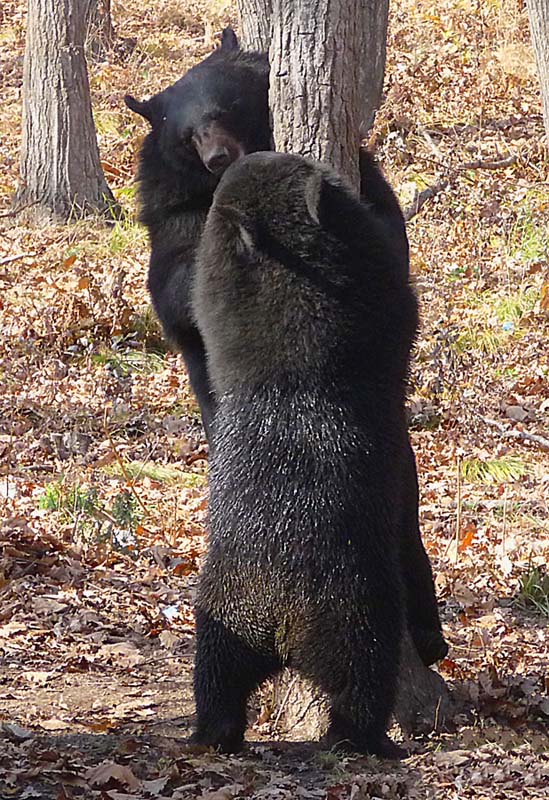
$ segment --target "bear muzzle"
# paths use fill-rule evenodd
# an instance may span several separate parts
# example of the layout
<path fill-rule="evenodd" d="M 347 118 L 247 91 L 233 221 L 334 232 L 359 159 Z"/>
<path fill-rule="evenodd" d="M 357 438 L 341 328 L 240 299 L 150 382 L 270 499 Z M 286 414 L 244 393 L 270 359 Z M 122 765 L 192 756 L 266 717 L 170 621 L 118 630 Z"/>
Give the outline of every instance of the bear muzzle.
<path fill-rule="evenodd" d="M 193 143 L 201 160 L 206 168 L 213 174 L 219 176 L 235 161 L 247 153 L 244 146 L 217 122 L 213 121 L 193 135 Z"/>

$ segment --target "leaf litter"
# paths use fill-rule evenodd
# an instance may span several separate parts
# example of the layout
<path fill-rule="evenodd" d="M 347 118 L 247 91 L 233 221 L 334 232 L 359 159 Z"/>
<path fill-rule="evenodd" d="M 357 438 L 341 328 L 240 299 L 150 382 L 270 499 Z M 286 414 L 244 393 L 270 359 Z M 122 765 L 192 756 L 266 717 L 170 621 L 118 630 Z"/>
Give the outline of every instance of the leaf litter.
<path fill-rule="evenodd" d="M 549 436 L 549 190 L 538 85 L 523 4 L 499 0 L 487 4 L 401 0 L 391 5 L 386 95 L 370 140 L 405 208 L 425 189 L 439 186 L 408 224 L 415 282 L 423 310 L 411 382 L 410 425 L 420 473 L 422 529 L 435 571 L 450 655 L 439 667 L 444 678 L 472 704 L 472 719 L 456 721 L 456 732 L 408 742 L 412 756 L 401 764 L 322 753 L 275 728 L 265 712 L 250 733 L 250 750 L 235 758 L 194 751 L 185 743 L 192 724 L 193 591 L 205 547 L 207 451 L 181 359 L 166 349 L 146 296 L 147 242 L 135 219 L 135 159 L 146 128 L 125 109 L 121 98 L 130 89 L 144 96 L 166 86 L 211 50 L 222 26 L 236 22 L 235 6 L 226 0 L 144 3 L 131 8 L 113 2 L 114 23 L 123 46 L 89 68 L 102 159 L 109 182 L 129 214 L 109 230 L 92 220 L 37 230 L 9 216 L 10 197 L 16 186 L 25 19 L 23 4 L 8 0 L 3 5 L 0 56 L 4 98 L 0 114 L 0 290 L 2 405 L 0 435 L 0 792 L 3 797 L 85 798 L 327 798 L 331 800 L 378 798 L 542 798 L 549 792 L 549 706 L 547 580 L 549 545 L 549 454 L 542 444 Z"/>

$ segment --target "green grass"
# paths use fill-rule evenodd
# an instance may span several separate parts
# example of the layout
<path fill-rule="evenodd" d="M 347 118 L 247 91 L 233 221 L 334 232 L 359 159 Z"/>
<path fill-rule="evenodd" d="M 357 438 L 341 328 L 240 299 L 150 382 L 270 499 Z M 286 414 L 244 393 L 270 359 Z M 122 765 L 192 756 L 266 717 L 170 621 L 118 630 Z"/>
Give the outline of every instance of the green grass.
<path fill-rule="evenodd" d="M 39 501 L 39 507 L 44 510 L 60 512 L 67 518 L 74 518 L 80 514 L 92 514 L 98 509 L 97 492 L 96 488 L 86 488 L 78 485 L 71 487 L 67 487 L 61 482 L 53 482 L 47 486 L 44 494 Z"/>
<path fill-rule="evenodd" d="M 521 320 L 534 309 L 540 293 L 535 287 L 526 286 L 504 294 L 500 292 L 466 293 L 468 309 L 475 312 L 464 324 L 461 331 L 452 347 L 459 353 L 475 351 L 488 355 L 494 354 L 508 345 L 510 341 L 523 335 L 519 327 Z"/>
<path fill-rule="evenodd" d="M 508 246 L 509 254 L 522 263 L 534 263 L 542 260 L 546 260 L 549 255 L 549 227 L 547 223 L 547 219 L 543 220 L 541 215 L 535 211 L 536 200 L 538 206 L 543 207 L 544 201 L 540 194 L 542 191 L 541 187 L 528 194 L 525 202 L 528 202 L 519 214 L 510 234 Z M 546 192 L 545 204 L 549 203 L 549 192 Z"/>
<path fill-rule="evenodd" d="M 495 312 L 499 321 L 503 323 L 509 321 L 517 323 L 528 313 L 533 310 L 539 297 L 538 291 L 533 287 L 527 287 L 525 290 L 512 293 L 498 300 L 495 305 Z"/>
<path fill-rule="evenodd" d="M 164 367 L 164 361 L 163 356 L 157 353 L 148 351 L 128 349 L 120 350 L 115 350 L 105 349 L 92 356 L 92 362 L 96 364 L 104 366 L 108 365 L 112 371 L 120 376 L 125 377 L 132 373 L 146 374 L 150 374 L 161 371 Z"/>
<path fill-rule="evenodd" d="M 516 480 L 528 473 L 528 468 L 521 459 L 513 457 L 485 461 L 477 459 L 464 460 L 461 465 L 461 473 L 464 480 L 470 483 L 479 483 L 483 484 L 492 483 L 502 483 Z"/>
<path fill-rule="evenodd" d="M 136 529 L 142 518 L 142 513 L 133 494 L 125 489 L 114 497 L 110 503 L 100 500 L 96 488 L 79 485 L 69 486 L 60 481 L 50 483 L 39 501 L 39 508 L 58 514 L 61 522 L 72 526 L 72 537 L 75 542 L 81 542 L 87 545 L 95 545 L 109 543 L 113 549 L 123 552 L 133 552 L 137 549 Z"/>
<path fill-rule="evenodd" d="M 101 136 L 111 135 L 111 136 L 119 137 L 119 130 L 124 121 L 124 120 L 119 111 L 101 110 L 94 110 L 94 120 L 97 133 Z"/>
<path fill-rule="evenodd" d="M 168 349 L 167 344 L 163 336 L 161 325 L 151 305 L 147 305 L 142 312 L 136 313 L 132 320 L 132 326 L 139 338 L 143 340 L 146 347 L 158 352 L 159 353 L 166 353 Z"/>
<path fill-rule="evenodd" d="M 124 462 L 124 469 L 127 475 L 133 479 L 139 480 L 146 477 L 158 482 L 181 486 L 185 488 L 199 488 L 205 486 L 207 480 L 205 475 L 191 472 L 187 472 L 177 468 L 166 465 L 160 465 L 153 462 L 136 462 Z M 125 477 L 124 472 L 118 463 L 114 463 L 104 468 L 107 474 L 119 477 Z"/>
<path fill-rule="evenodd" d="M 534 610 L 544 616 L 549 617 L 549 574 L 547 574 L 546 568 L 535 566 L 530 564 L 523 574 L 519 577 L 519 591 L 517 602 L 520 607 L 526 609 Z"/>
<path fill-rule="evenodd" d="M 110 236 L 109 247 L 110 252 L 114 255 L 123 253 L 129 250 L 136 251 L 147 247 L 147 236 L 145 228 L 133 218 L 132 214 L 126 213 L 120 219 L 115 222 Z"/>
<path fill-rule="evenodd" d="M 457 338 L 453 346 L 458 353 L 464 353 L 472 351 L 479 351 L 487 355 L 493 354 L 502 348 L 506 342 L 508 338 L 503 331 L 497 331 L 484 325 L 470 323 L 466 325 L 464 330 Z"/>

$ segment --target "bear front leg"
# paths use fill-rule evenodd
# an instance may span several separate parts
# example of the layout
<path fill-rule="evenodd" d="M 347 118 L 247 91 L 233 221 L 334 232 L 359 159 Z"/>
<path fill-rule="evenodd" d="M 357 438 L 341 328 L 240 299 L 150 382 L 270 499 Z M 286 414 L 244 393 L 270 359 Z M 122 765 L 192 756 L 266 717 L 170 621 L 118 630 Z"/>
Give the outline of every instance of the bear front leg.
<path fill-rule="evenodd" d="M 242 748 L 246 724 L 246 714 L 247 702 L 252 692 L 267 678 L 280 668 L 276 661 L 256 652 L 205 611 L 196 609 L 196 627 L 197 645 L 195 663 L 194 687 L 197 715 L 196 730 L 192 738 L 193 743 L 219 748 L 224 753 L 236 753 Z"/>

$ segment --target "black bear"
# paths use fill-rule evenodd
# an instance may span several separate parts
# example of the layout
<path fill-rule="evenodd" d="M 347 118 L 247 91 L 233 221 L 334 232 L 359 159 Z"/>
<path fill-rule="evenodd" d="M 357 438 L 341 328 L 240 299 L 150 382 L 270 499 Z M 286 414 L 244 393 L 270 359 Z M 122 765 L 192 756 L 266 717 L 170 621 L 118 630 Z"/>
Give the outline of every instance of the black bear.
<path fill-rule="evenodd" d="M 428 666 L 444 658 L 448 651 L 448 645 L 443 637 L 431 565 L 422 542 L 418 512 L 419 500 L 418 481 L 415 457 L 410 442 L 407 437 L 407 455 L 403 477 L 403 497 L 401 506 L 400 533 L 401 562 L 403 573 L 408 621 L 411 635 L 422 660 Z M 403 274 L 409 279 L 409 251 L 405 220 L 399 202 L 370 153 L 362 147 L 359 154 L 361 199 L 384 225 L 388 236 L 392 240 L 395 254 Z M 402 401 L 404 409 L 405 397 L 403 393 Z"/>
<path fill-rule="evenodd" d="M 325 691 L 332 702 L 328 742 L 347 741 L 355 750 L 394 757 L 399 750 L 384 733 L 394 701 L 404 609 L 399 552 L 399 528 L 408 439 L 402 407 L 410 352 L 417 326 L 416 300 L 388 228 L 367 205 L 356 199 L 329 168 L 294 155 L 257 152 L 234 163 L 225 173 L 215 193 L 199 249 L 193 291 L 193 310 L 208 353 L 210 375 L 217 402 L 214 449 L 210 474 L 210 548 L 200 580 L 196 606 L 197 640 L 195 683 L 197 710 L 196 742 L 235 752 L 241 747 L 246 723 L 246 701 L 256 686 L 286 665 L 291 665 Z"/>
<path fill-rule="evenodd" d="M 208 440 L 212 443 L 212 427 L 215 410 L 215 397 L 211 389 L 203 340 L 193 321 L 190 306 L 190 287 L 196 250 L 219 177 L 229 164 L 243 154 L 272 148 L 268 103 L 268 60 L 265 54 L 241 51 L 232 29 L 223 30 L 221 47 L 190 71 L 180 81 L 143 103 L 127 95 L 126 104 L 149 121 L 151 128 L 142 148 L 138 177 L 142 220 L 149 230 L 151 253 L 148 282 L 153 304 L 167 335 L 182 353 L 186 363 L 192 388 L 196 394 Z M 410 447 L 405 480 L 409 502 L 403 506 L 401 537 L 408 615 L 412 635 L 422 660 L 428 665 L 445 656 L 447 647 L 442 635 L 430 564 L 422 544 L 417 515 L 417 479 L 414 455 Z M 405 224 L 397 199 L 368 151 L 362 148 L 360 152 L 361 197 L 386 229 L 394 245 L 395 256 L 407 276 L 409 268 L 408 249 Z"/>
<path fill-rule="evenodd" d="M 220 175 L 230 163 L 246 153 L 272 149 L 268 104 L 269 63 L 266 54 L 242 51 L 232 30 L 224 29 L 220 47 L 171 86 L 143 103 L 127 94 L 125 101 L 129 108 L 147 119 L 152 127 L 141 150 L 138 174 L 141 211 L 140 220 L 147 226 L 151 246 L 148 285 L 153 304 L 167 337 L 174 342 L 184 357 L 191 385 L 197 397 L 206 433 L 210 440 L 215 404 L 210 387 L 203 343 L 190 314 L 190 285 L 196 248 Z"/>

